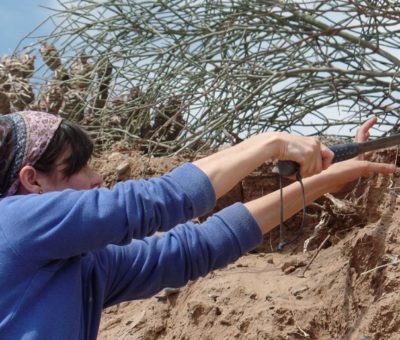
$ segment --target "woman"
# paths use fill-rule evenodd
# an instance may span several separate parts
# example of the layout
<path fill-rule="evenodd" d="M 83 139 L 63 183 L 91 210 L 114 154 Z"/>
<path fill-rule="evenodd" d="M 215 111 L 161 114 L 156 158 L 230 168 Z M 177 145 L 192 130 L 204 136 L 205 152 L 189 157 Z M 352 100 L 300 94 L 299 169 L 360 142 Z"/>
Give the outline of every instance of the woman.
<path fill-rule="evenodd" d="M 192 163 L 188 163 L 159 178 L 118 183 L 112 190 L 101 188 L 101 177 L 87 164 L 93 149 L 91 141 L 79 127 L 50 114 L 29 111 L 12 114 L 0 117 L 0 303 L 0 339 L 95 339 L 98 331 L 102 309 L 122 301 L 149 297 L 165 287 L 177 287 L 228 264 L 255 247 L 262 241 L 262 234 L 267 232 L 279 223 L 279 194 L 273 193 L 244 204 L 237 203 L 212 216 L 199 226 L 186 221 L 210 211 L 219 197 L 228 191 L 240 180 L 261 164 L 272 159 L 293 159 L 300 164 L 304 181 L 307 203 L 327 192 L 338 190 L 347 182 L 374 172 L 391 173 L 396 170 L 393 165 L 354 160 L 329 166 L 333 156 L 330 150 L 313 138 L 292 136 L 281 133 L 265 133 L 251 138 L 237 145 Z M 284 189 L 285 219 L 301 209 L 300 187 L 295 183 Z M 373 120 L 362 126 L 360 138 L 365 139 Z M 170 231 L 160 236 L 146 237 L 158 231 Z"/>

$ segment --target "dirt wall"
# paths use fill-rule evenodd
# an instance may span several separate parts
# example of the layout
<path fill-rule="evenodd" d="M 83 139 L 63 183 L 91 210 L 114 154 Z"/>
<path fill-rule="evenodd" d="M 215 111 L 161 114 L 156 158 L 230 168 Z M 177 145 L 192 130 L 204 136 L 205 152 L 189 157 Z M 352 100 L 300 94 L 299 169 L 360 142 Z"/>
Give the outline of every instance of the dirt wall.
<path fill-rule="evenodd" d="M 328 339 L 356 339 L 371 340 L 400 338 L 399 289 L 400 273 L 397 264 L 400 253 L 399 210 L 400 179 L 396 176 L 380 176 L 376 175 L 359 182 L 352 191 L 337 197 L 325 196 L 307 209 L 305 232 L 298 240 L 280 252 L 275 252 L 278 234 L 277 228 L 266 236 L 263 245 L 224 269 L 218 270 L 178 290 L 167 290 L 150 299 L 123 303 L 104 310 L 99 340 L 114 339 Z M 113 152 L 104 155 L 93 162 L 101 169 L 108 185 L 127 178 L 149 177 L 163 174 L 191 158 L 148 158 L 120 147 Z M 238 200 L 245 201 L 278 189 L 278 179 L 271 174 L 267 166 L 251 174 L 217 203 L 217 210 Z M 300 213 L 287 222 L 289 235 L 296 233 L 301 219 Z M 378 156 L 387 161 L 397 161 L 394 151 L 389 151 Z M 304 274 L 304 270 L 328 235 L 328 240 Z"/>

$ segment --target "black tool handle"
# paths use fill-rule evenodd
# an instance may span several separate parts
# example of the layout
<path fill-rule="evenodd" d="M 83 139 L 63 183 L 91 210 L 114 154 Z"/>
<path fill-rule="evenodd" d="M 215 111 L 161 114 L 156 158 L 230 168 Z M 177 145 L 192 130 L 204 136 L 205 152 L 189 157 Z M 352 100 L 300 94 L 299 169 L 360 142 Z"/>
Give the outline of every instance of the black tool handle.
<path fill-rule="evenodd" d="M 360 149 L 360 145 L 357 143 L 349 143 L 345 144 L 339 144 L 328 147 L 334 153 L 334 157 L 332 163 L 338 162 L 353 158 L 360 154 L 361 150 Z M 293 161 L 285 160 L 283 161 L 278 161 L 278 173 L 282 176 L 286 177 L 294 174 L 298 171 L 300 167 L 298 163 Z"/>

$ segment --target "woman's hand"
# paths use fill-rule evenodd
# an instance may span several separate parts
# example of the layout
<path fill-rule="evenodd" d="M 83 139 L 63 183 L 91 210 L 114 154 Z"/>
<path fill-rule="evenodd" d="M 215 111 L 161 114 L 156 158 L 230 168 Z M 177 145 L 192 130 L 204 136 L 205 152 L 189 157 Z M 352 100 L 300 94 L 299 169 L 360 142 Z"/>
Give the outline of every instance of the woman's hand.
<path fill-rule="evenodd" d="M 332 190 L 329 192 L 338 192 L 349 189 L 345 186 L 349 186 L 354 181 L 355 181 L 361 177 L 366 177 L 373 173 L 377 173 L 388 174 L 396 172 L 396 167 L 394 164 L 390 164 L 371 162 L 367 161 L 372 157 L 372 152 L 362 154 L 352 160 L 337 163 L 332 165 L 325 173 L 332 177 Z M 362 124 L 357 130 L 355 138 L 355 142 L 360 143 L 367 141 L 370 136 L 369 130 L 377 121 L 377 117 L 373 117 Z"/>
<path fill-rule="evenodd" d="M 278 133 L 274 136 L 278 141 L 279 146 L 278 146 L 275 158 L 279 160 L 291 160 L 297 162 L 300 166 L 300 173 L 303 178 L 319 173 L 323 170 L 327 169 L 330 165 L 334 156 L 334 153 L 317 139 L 312 137 L 307 137 L 295 136 L 283 133 Z"/>
<path fill-rule="evenodd" d="M 295 136 L 284 133 L 272 133 L 278 141 L 278 145 L 275 158 L 281 160 L 292 160 L 297 162 L 300 166 L 300 172 L 302 177 L 306 177 L 317 174 L 326 169 L 330 166 L 334 155 L 332 151 L 326 146 L 320 143 L 316 138 Z M 355 141 L 359 143 L 367 141 L 370 136 L 369 130 L 377 121 L 377 117 L 373 117 L 361 125 L 356 132 Z M 369 160 L 373 153 L 367 153 L 358 156 L 357 159 L 362 160 Z"/>
<path fill-rule="evenodd" d="M 339 162 L 332 165 L 326 170 L 323 173 L 329 186 L 328 191 L 333 193 L 341 191 L 345 188 L 346 184 L 348 184 L 356 180 L 361 177 L 367 177 L 373 173 L 390 174 L 396 172 L 396 166 L 392 164 L 371 162 L 369 161 L 354 159 L 346 161 Z"/>

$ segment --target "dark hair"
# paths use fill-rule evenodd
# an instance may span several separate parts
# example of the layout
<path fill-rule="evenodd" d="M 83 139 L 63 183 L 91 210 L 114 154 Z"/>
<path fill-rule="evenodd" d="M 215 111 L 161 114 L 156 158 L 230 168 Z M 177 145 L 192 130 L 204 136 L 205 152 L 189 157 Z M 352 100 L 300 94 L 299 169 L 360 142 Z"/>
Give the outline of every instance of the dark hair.
<path fill-rule="evenodd" d="M 56 162 L 63 153 L 69 149 L 71 150 L 71 155 L 67 158 L 65 162 L 67 166 L 63 169 L 65 177 L 69 177 L 78 172 L 87 164 L 92 155 L 94 146 L 92 141 L 85 131 L 75 124 L 66 120 L 63 120 L 54 135 L 47 148 L 39 160 L 34 165 L 35 169 L 47 173 L 52 172 L 56 166 Z"/>

